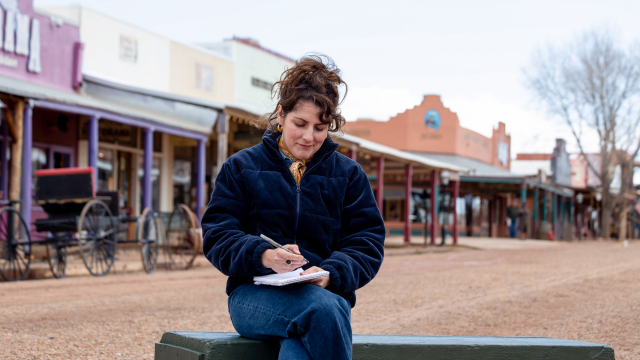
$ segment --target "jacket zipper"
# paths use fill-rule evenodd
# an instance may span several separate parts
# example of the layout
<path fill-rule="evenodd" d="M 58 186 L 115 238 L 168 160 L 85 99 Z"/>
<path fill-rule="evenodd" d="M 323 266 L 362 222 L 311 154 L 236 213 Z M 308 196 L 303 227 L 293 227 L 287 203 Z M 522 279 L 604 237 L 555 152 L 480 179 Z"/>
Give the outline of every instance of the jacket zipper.
<path fill-rule="evenodd" d="M 293 243 L 297 245 L 297 232 L 299 220 L 300 204 L 300 198 L 301 188 L 300 183 L 296 181 L 294 176 L 288 171 L 292 178 L 296 184 L 296 220 L 294 230 L 294 236 Z M 335 149 L 333 151 L 326 154 L 322 157 L 320 161 L 311 168 L 306 171 L 305 170 L 305 174 L 309 172 L 319 165 L 327 155 L 330 155 Z M 278 156 L 288 169 L 288 167 L 285 160 L 278 154 Z M 301 182 L 304 175 L 301 175 L 300 182 Z"/>
<path fill-rule="evenodd" d="M 297 232 L 299 220 L 300 204 L 301 185 L 300 184 L 304 176 L 304 174 L 300 177 L 300 182 L 296 182 L 296 220 L 294 230 L 294 238 L 293 240 L 294 244 L 297 244 Z M 322 161 L 324 159 L 320 159 L 322 160 L 320 161 L 311 168 L 306 171 L 305 170 L 305 174 L 309 173 L 312 170 L 319 165 Z M 291 174 L 294 179 L 295 182 L 295 177 Z"/>
<path fill-rule="evenodd" d="M 297 244 L 297 232 L 299 220 L 300 204 L 300 196 L 301 190 L 300 183 L 296 183 L 296 196 L 297 200 L 296 209 L 296 218 L 294 234 L 294 238 L 293 240 L 294 244 Z"/>

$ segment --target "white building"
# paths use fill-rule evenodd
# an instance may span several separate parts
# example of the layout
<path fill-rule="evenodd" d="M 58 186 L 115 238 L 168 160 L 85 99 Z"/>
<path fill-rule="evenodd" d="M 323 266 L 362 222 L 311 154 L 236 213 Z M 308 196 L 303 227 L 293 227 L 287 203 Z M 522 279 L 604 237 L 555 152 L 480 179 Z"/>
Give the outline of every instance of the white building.
<path fill-rule="evenodd" d="M 140 28 L 78 5 L 63 7 L 46 7 L 45 10 L 56 14 L 64 18 L 70 19 L 80 27 L 80 37 L 85 46 L 83 57 L 83 74 L 89 75 L 124 84 L 157 91 L 170 92 L 170 41 L 167 39 Z"/>
<path fill-rule="evenodd" d="M 113 104 L 113 108 L 125 108 L 152 120 L 175 128 L 196 131 L 208 139 L 213 132 L 214 125 L 228 103 L 233 103 L 233 64 L 230 58 L 194 45 L 180 43 L 84 7 L 75 5 L 66 7 L 47 7 L 46 11 L 79 25 L 80 39 L 84 45 L 82 71 L 84 84 L 82 90 L 84 96 Z M 185 203 L 199 213 L 209 190 L 204 179 L 210 176 L 213 146 L 207 141 L 199 146 L 198 141 L 164 131 L 154 131 L 153 136 L 152 156 L 151 183 L 152 205 L 154 209 L 169 213 L 176 203 Z M 98 157 L 97 161 L 98 191 L 120 191 L 120 207 L 132 209 L 137 214 L 144 206 L 141 196 L 144 189 L 142 182 L 145 129 L 102 119 L 99 123 Z M 90 166 L 88 139 L 81 137 L 78 144 L 77 166 Z M 87 118 L 80 121 L 81 134 L 86 134 Z"/>
<path fill-rule="evenodd" d="M 295 60 L 261 46 L 257 40 L 234 37 L 234 38 L 220 42 L 201 44 L 201 46 L 219 54 L 231 58 L 234 64 L 234 106 L 258 115 L 273 111 L 276 101 L 272 100 L 270 91 L 273 84 L 278 81 L 283 71 L 292 66 Z"/>

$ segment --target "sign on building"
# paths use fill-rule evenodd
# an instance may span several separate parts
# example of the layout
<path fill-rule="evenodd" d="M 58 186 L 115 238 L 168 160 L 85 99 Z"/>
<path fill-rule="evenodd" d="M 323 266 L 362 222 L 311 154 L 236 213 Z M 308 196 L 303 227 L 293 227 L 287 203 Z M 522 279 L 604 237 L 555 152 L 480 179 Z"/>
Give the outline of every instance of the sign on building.
<path fill-rule="evenodd" d="M 40 24 L 37 18 L 32 18 L 27 14 L 20 11 L 18 4 L 18 0 L 0 0 L 0 42 L 2 51 L 0 53 L 0 66 L 13 68 L 17 68 L 19 63 L 16 56 L 21 56 L 28 57 L 27 70 L 33 73 L 38 73 L 42 72 L 41 59 Z"/>
<path fill-rule="evenodd" d="M 437 131 L 439 129 L 441 121 L 440 115 L 437 110 L 433 109 L 431 109 L 427 111 L 425 115 L 424 122 L 426 126 L 433 129 Z"/>

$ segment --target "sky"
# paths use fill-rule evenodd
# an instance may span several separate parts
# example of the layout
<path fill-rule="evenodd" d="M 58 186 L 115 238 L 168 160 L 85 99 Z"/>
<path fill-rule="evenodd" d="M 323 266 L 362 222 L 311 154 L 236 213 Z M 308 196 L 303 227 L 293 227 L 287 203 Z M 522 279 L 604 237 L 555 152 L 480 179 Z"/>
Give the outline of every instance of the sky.
<path fill-rule="evenodd" d="M 349 88 L 342 110 L 347 120 L 370 118 L 382 121 L 418 104 L 426 94 L 440 94 L 445 106 L 458 114 L 462 126 L 489 137 L 499 121 L 504 122 L 511 137 L 511 157 L 521 152 L 552 152 L 557 137 L 566 138 L 570 151 L 578 151 L 568 127 L 561 120 L 548 115 L 526 86 L 523 72 L 530 64 L 533 52 L 548 45 L 560 46 L 573 40 L 584 32 L 596 28 L 608 27 L 618 34 L 623 45 L 640 39 L 640 1 L 489 0 L 481 1 L 379 1 L 343 0 L 307 1 L 293 0 L 247 1 L 179 0 L 33 0 L 37 7 L 79 4 L 175 40 L 192 43 L 219 41 L 235 36 L 255 38 L 263 46 L 296 59 L 308 52 L 320 52 L 331 56 L 342 71 Z M 586 149 L 594 150 L 596 138 L 590 137 Z"/>

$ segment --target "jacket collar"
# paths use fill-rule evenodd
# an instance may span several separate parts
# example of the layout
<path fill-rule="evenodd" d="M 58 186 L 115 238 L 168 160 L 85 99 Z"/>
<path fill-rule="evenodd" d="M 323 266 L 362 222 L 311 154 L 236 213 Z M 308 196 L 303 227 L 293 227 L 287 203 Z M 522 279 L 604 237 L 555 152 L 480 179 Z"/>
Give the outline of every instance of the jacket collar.
<path fill-rule="evenodd" d="M 309 164 L 307 164 L 307 172 L 316 167 L 316 165 L 322 162 L 337 149 L 339 145 L 333 141 L 329 135 L 323 143 L 318 151 L 314 154 L 313 158 Z M 265 133 L 262 138 L 263 143 L 269 154 L 284 162 L 279 152 L 278 140 L 282 133 L 278 131 L 273 132 L 269 128 Z"/>

